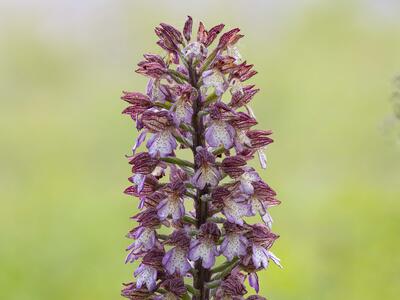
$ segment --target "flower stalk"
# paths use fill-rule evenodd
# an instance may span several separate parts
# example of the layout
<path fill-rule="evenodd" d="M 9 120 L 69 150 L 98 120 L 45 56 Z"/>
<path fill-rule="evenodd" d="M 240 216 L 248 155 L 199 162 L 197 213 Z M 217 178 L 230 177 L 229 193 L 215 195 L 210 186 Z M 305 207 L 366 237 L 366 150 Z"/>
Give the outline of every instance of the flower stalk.
<path fill-rule="evenodd" d="M 257 272 L 268 267 L 270 260 L 280 266 L 280 260 L 269 250 L 279 236 L 271 232 L 272 221 L 268 208 L 279 204 L 274 191 L 248 163 L 255 155 L 259 157 L 262 169 L 266 167 L 266 160 L 263 151 L 273 141 L 270 137 L 271 132 L 252 129 L 258 123 L 248 104 L 259 90 L 244 83 L 257 73 L 241 57 L 236 45 L 243 36 L 237 27 L 221 35 L 215 47 L 208 51 L 225 26 L 221 23 L 206 31 L 204 24 L 200 21 L 196 38 L 192 37 L 193 18 L 188 17 L 182 32 L 170 25 L 162 23 L 154 30 L 159 39 L 157 44 L 165 51 L 165 55 L 145 54 L 136 71 L 150 79 L 145 93 L 125 92 L 121 98 L 131 105 L 122 112 L 129 115 L 136 123 L 139 134 L 129 157 L 133 175 L 129 179 L 132 185 L 125 190 L 126 194 L 138 198 L 140 212 L 131 218 L 139 224 L 126 235 L 134 241 L 127 249 L 128 255 L 125 262 L 141 262 L 134 273 L 136 281 L 123 285 L 122 296 L 134 300 L 173 300 L 177 299 L 214 300 L 238 299 L 263 300 L 263 296 L 255 295 L 245 297 L 247 291 L 244 284 L 246 279 L 258 295 L 259 289 Z M 250 224 L 247 217 L 257 216 L 261 219 L 259 224 Z M 216 266 L 217 256 L 225 256 L 226 262 Z M 190 152 L 192 159 L 182 159 L 178 155 Z M 146 140 L 147 151 L 137 152 Z"/>

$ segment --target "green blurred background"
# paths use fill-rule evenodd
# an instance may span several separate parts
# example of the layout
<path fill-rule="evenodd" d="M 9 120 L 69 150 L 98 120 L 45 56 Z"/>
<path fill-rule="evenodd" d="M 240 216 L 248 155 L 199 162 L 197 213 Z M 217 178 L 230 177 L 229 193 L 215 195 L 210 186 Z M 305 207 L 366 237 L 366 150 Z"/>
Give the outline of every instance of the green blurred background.
<path fill-rule="evenodd" d="M 123 195 L 130 169 L 124 157 L 133 144 L 136 132 L 131 121 L 120 113 L 125 105 L 119 98 L 122 90 L 144 90 L 146 81 L 133 71 L 143 52 L 157 51 L 153 29 L 159 22 L 168 22 L 181 28 L 188 13 L 209 27 L 223 21 L 228 27 L 239 26 L 247 37 L 240 42 L 242 55 L 260 71 L 253 81 L 262 89 L 253 103 L 261 128 L 273 129 L 276 142 L 268 148 L 269 168 L 261 176 L 278 191 L 282 205 L 271 210 L 275 220 L 274 230 L 282 236 L 273 250 L 282 259 L 285 269 L 281 270 L 272 265 L 262 276 L 261 294 L 271 299 L 372 299 L 398 299 L 400 290 L 400 149 L 396 136 L 399 125 L 393 118 L 389 98 L 393 91 L 392 78 L 400 72 L 400 3 L 394 0 L 346 1 L 113 1 L 109 0 L 89 1 L 9 1 L 0 3 L 0 200 L 0 299 L 16 300 L 77 299 L 119 299 L 120 283 L 130 281 L 134 266 L 123 264 L 125 247 L 130 242 L 123 237 L 133 224 L 128 219 L 136 210 L 136 202 Z"/>

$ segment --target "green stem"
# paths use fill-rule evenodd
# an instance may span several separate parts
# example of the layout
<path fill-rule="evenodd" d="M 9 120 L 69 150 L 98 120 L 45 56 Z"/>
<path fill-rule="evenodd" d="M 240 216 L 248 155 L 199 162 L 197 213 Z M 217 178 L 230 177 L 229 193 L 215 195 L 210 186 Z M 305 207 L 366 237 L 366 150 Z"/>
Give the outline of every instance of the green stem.
<path fill-rule="evenodd" d="M 240 262 L 241 261 L 237 258 L 236 258 L 231 261 L 222 272 L 216 274 L 212 279 L 213 280 L 217 280 L 222 279 L 232 271 L 232 269 L 236 267 Z"/>
<path fill-rule="evenodd" d="M 221 284 L 221 280 L 214 280 L 216 281 L 206 282 L 205 285 L 208 289 L 212 289 L 217 287 Z"/>
<path fill-rule="evenodd" d="M 175 70 L 171 69 L 169 69 L 168 72 L 169 74 L 177 83 L 182 84 L 185 82 L 188 82 L 189 80 L 186 76 L 179 72 Z"/>
<path fill-rule="evenodd" d="M 236 257 L 231 261 L 227 261 L 219 266 L 216 267 L 211 270 L 212 275 L 213 274 L 221 272 L 228 269 L 237 263 L 239 259 Z"/>
<path fill-rule="evenodd" d="M 174 157 L 164 157 L 160 158 L 160 160 L 165 162 L 181 166 L 184 166 L 194 168 L 194 164 L 188 161 Z"/>
<path fill-rule="evenodd" d="M 199 114 L 202 109 L 202 101 L 200 88 L 198 84 L 201 73 L 198 73 L 190 60 L 188 69 L 189 73 L 190 84 L 197 90 L 197 97 L 192 104 L 193 113 L 192 118 L 192 126 L 194 130 L 194 134 L 192 136 L 193 144 L 192 151 L 194 161 L 197 153 L 197 147 L 201 146 L 205 148 L 205 140 L 204 131 L 205 131 L 203 119 Z M 198 296 L 194 296 L 193 299 L 198 300 L 209 300 L 209 289 L 205 286 L 205 282 L 209 281 L 210 277 L 210 272 L 202 266 L 202 262 L 201 259 L 195 262 L 195 266 L 197 273 L 194 279 L 193 286 L 201 292 Z M 205 223 L 208 217 L 208 202 L 201 201 L 202 196 L 209 193 L 209 188 L 205 187 L 204 189 L 196 189 L 195 209 L 196 211 L 196 227 L 198 228 Z M 195 165 L 195 172 L 201 166 Z M 212 60 L 208 62 L 211 63 Z M 205 64 L 207 64 L 206 60 Z"/>
<path fill-rule="evenodd" d="M 223 146 L 221 146 L 219 147 L 213 151 L 213 154 L 216 155 L 216 156 L 224 153 L 225 149 Z"/>
<path fill-rule="evenodd" d="M 201 74 L 209 67 L 214 60 L 218 52 L 218 48 L 214 49 L 212 53 L 211 53 L 203 64 L 199 71 L 200 78 L 201 78 Z"/>
<path fill-rule="evenodd" d="M 197 224 L 196 220 L 188 216 L 184 216 L 182 219 L 184 222 L 189 223 L 195 225 Z"/>
<path fill-rule="evenodd" d="M 186 289 L 193 295 L 197 296 L 201 294 L 200 293 L 199 290 L 196 289 L 190 285 L 189 284 L 185 284 Z"/>

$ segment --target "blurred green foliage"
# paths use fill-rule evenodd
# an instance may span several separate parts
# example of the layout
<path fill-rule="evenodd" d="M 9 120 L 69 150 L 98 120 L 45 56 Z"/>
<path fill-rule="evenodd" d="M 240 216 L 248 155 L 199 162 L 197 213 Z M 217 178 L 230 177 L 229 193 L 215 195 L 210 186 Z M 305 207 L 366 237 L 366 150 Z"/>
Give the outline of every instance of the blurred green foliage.
<path fill-rule="evenodd" d="M 235 3 L 232 13 L 226 10 L 227 1 L 200 5 L 190 1 L 178 7 L 155 1 L 140 3 L 101 1 L 101 5 L 91 8 L 92 1 L 88 1 L 88 14 L 76 24 L 74 7 L 62 14 L 46 9 L 35 11 L 23 6 L 8 15 L 0 37 L 0 92 L 1 98 L 0 121 L 0 197 L 1 201 L 0 218 L 0 299 L 16 300 L 75 299 L 119 299 L 120 284 L 132 278 L 133 266 L 123 266 L 124 248 L 129 242 L 123 235 L 134 225 L 128 218 L 136 212 L 137 201 L 122 195 L 130 169 L 124 158 L 137 134 L 131 121 L 120 114 L 125 104 L 118 100 L 122 90 L 144 90 L 145 80 L 133 73 L 134 66 L 144 51 L 157 51 L 152 28 L 161 20 L 181 27 L 187 13 L 211 26 L 218 22 L 241 27 L 246 37 L 242 43 L 242 55 L 260 71 L 254 82 L 262 89 L 253 104 L 261 128 L 273 129 L 276 142 L 268 148 L 269 169 L 261 174 L 278 192 L 283 204 L 271 211 L 275 221 L 274 230 L 281 235 L 274 249 L 286 268 L 281 270 L 272 265 L 261 277 L 261 293 L 271 299 L 372 299 L 396 299 L 400 291 L 400 257 L 396 254 L 400 244 L 400 152 L 395 142 L 379 128 L 390 111 L 391 78 L 400 72 L 400 23 L 361 14 L 362 2 L 320 4 L 293 9 L 293 13 L 280 15 L 284 20 L 269 21 L 267 16 L 274 14 L 259 1 Z M 81 8 L 76 1 L 76 11 Z"/>

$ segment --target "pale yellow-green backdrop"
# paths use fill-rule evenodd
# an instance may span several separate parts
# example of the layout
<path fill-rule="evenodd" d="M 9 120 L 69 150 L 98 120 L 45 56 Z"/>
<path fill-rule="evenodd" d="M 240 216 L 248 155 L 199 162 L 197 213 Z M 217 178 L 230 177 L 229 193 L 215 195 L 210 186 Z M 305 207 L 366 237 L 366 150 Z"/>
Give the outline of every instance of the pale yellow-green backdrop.
<path fill-rule="evenodd" d="M 278 191 L 282 205 L 271 210 L 275 221 L 274 230 L 282 236 L 273 248 L 285 267 L 282 271 L 273 265 L 261 275 L 261 294 L 273 300 L 398 299 L 400 291 L 400 171 L 399 122 L 393 118 L 390 96 L 393 91 L 392 80 L 400 71 L 400 3 L 394 0 L 344 1 L 156 1 L 101 0 L 17 1 L 7 0 L 0 4 L 0 283 L 0 299 L 15 300 L 100 300 L 119 299 L 120 284 L 132 279 L 133 266 L 123 264 L 125 249 L 129 242 L 123 236 L 133 225 L 128 218 L 136 211 L 137 202 L 122 194 L 131 171 L 124 157 L 133 144 L 136 132 L 131 121 L 120 113 L 125 105 L 119 98 L 122 90 L 144 90 L 145 80 L 133 72 L 144 51 L 157 51 L 153 29 L 160 21 L 182 27 L 187 13 L 211 26 L 223 21 L 228 27 L 239 26 L 247 37 L 240 42 L 242 55 L 260 71 L 253 81 L 262 89 L 253 104 L 261 128 L 274 130 L 275 143 L 268 148 L 269 167 L 261 176 Z"/>

